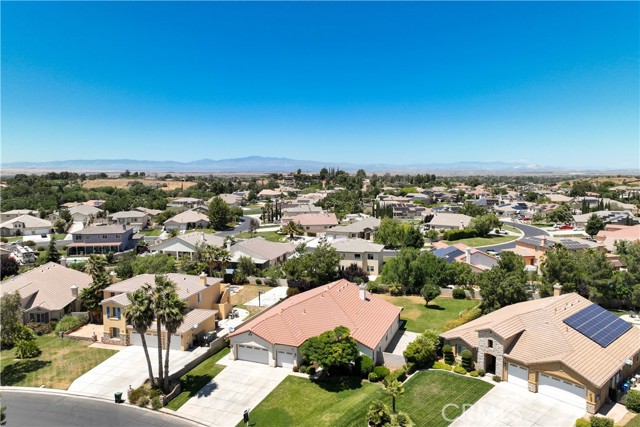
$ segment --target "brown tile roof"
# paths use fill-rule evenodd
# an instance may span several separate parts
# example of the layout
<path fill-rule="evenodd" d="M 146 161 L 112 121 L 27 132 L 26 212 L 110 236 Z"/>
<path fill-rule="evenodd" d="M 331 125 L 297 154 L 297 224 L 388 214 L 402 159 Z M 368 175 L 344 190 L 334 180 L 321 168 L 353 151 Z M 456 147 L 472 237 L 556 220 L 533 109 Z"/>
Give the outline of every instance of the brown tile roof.
<path fill-rule="evenodd" d="M 293 253 L 295 250 L 296 245 L 292 243 L 281 243 L 268 241 L 261 237 L 256 237 L 254 238 L 238 242 L 231 247 L 231 254 L 234 255 L 237 253 L 247 255 L 253 258 L 268 260 L 275 260 L 283 255 Z"/>
<path fill-rule="evenodd" d="M 478 330 L 490 330 L 505 339 L 516 336 L 512 344 L 505 351 L 505 357 L 527 365 L 558 362 L 569 368 L 598 388 L 605 384 L 624 364 L 625 360 L 631 358 L 640 351 L 640 328 L 633 327 L 608 346 L 603 347 L 564 323 L 563 320 L 593 304 L 589 301 L 575 293 L 570 293 L 555 297 L 544 298 L 510 305 L 449 331 L 444 332 L 440 336 L 446 339 L 460 338 L 473 347 L 478 346 Z"/>
<path fill-rule="evenodd" d="M 52 226 L 51 221 L 45 220 L 34 216 L 28 215 L 22 215 L 15 218 L 6 221 L 1 224 L 0 225 L 1 228 L 8 227 L 13 228 L 13 223 L 20 222 L 24 224 L 25 228 L 35 228 L 42 227 L 51 228 Z"/>
<path fill-rule="evenodd" d="M 198 212 L 194 210 L 187 210 L 172 217 L 166 220 L 165 224 L 170 222 L 181 223 L 185 224 L 188 223 L 193 223 L 203 221 L 208 223 L 209 221 L 207 216 Z"/>
<path fill-rule="evenodd" d="M 305 226 L 331 225 L 333 226 L 338 225 L 337 216 L 333 213 L 308 213 L 306 214 L 302 214 L 289 218 L 283 218 L 282 223 L 285 224 L 291 221 L 300 223 L 300 225 Z"/>
<path fill-rule="evenodd" d="M 80 230 L 72 233 L 74 235 L 90 235 L 113 234 L 119 234 L 124 233 L 133 228 L 131 227 L 125 227 L 124 225 L 120 225 L 112 224 L 114 225 L 109 225 L 93 226 L 87 227 Z"/>
<path fill-rule="evenodd" d="M 78 292 L 92 283 L 91 275 L 50 262 L 7 280 L 0 283 L 0 291 L 2 295 L 19 291 L 22 299 L 26 301 L 23 308 L 28 309 L 40 306 L 49 310 L 61 310 L 76 299 L 72 294 L 71 286 L 78 285 Z"/>
<path fill-rule="evenodd" d="M 367 301 L 363 301 L 359 296 L 359 289 L 357 285 L 342 279 L 289 298 L 254 318 L 229 335 L 230 337 L 249 331 L 272 343 L 299 346 L 309 338 L 340 326 L 345 326 L 350 329 L 352 337 L 367 347 L 375 349 L 390 327 L 397 319 L 402 308 L 393 305 L 373 294 L 366 293 Z"/>
<path fill-rule="evenodd" d="M 176 331 L 176 334 L 182 334 L 190 331 L 193 327 L 193 325 L 198 324 L 212 317 L 215 317 L 218 312 L 217 310 L 201 309 L 194 309 L 185 314 L 183 321 Z M 155 331 L 157 330 L 157 325 L 155 321 L 154 321 L 149 329 Z M 163 324 L 161 327 L 161 331 L 167 331 Z"/>

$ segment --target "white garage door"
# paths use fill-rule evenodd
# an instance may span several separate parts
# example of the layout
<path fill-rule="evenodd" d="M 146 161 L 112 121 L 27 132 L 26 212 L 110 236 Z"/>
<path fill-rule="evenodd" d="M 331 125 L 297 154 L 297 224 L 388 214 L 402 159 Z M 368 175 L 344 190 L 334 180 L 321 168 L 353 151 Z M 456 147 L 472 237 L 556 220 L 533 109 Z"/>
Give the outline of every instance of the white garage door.
<path fill-rule="evenodd" d="M 295 354 L 291 352 L 279 351 L 277 351 L 277 366 L 282 367 L 289 368 L 293 368 L 295 359 Z"/>
<path fill-rule="evenodd" d="M 259 363 L 268 364 L 268 350 L 264 348 L 246 345 L 238 344 L 238 359 L 248 361 Z"/>
<path fill-rule="evenodd" d="M 524 367 L 512 363 L 508 363 L 508 382 L 522 387 L 528 388 L 528 369 Z"/>
<path fill-rule="evenodd" d="M 540 394 L 552 397 L 558 400 L 581 408 L 585 408 L 586 393 L 586 389 L 584 386 L 564 380 L 560 378 L 540 373 L 538 391 Z"/>
<path fill-rule="evenodd" d="M 147 347 L 152 348 L 158 348 L 157 335 L 153 334 L 145 334 L 145 338 Z M 130 344 L 135 345 L 142 346 L 141 335 L 134 331 L 130 333 Z"/>

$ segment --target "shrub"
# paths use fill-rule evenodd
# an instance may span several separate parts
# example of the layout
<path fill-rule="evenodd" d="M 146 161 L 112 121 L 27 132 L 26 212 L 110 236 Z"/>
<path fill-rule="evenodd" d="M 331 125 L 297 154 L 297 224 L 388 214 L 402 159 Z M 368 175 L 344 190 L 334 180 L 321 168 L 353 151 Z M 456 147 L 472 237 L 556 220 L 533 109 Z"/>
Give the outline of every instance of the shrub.
<path fill-rule="evenodd" d="M 441 369 L 445 370 L 450 371 L 452 370 L 452 366 L 448 364 L 438 361 L 436 361 L 433 366 L 434 369 Z"/>
<path fill-rule="evenodd" d="M 390 370 L 384 366 L 376 366 L 373 370 L 374 373 L 381 379 L 382 379 L 389 375 L 390 374 Z"/>
<path fill-rule="evenodd" d="M 614 425 L 614 420 L 610 418 L 596 416 L 594 415 L 590 417 L 590 421 L 591 427 L 613 427 Z"/>
<path fill-rule="evenodd" d="M 147 396 L 149 392 L 147 388 L 143 386 L 141 386 L 128 392 L 128 398 L 130 403 L 133 404 L 138 404 L 139 400 L 143 397 L 147 397 Z"/>
<path fill-rule="evenodd" d="M 41 353 L 41 351 L 37 344 L 34 340 L 24 340 L 22 339 L 17 341 L 15 346 L 16 350 L 16 358 L 21 359 L 33 358 L 39 356 Z"/>
<path fill-rule="evenodd" d="M 45 248 L 43 247 L 37 247 L 36 250 L 38 252 L 44 252 L 45 250 Z"/>
<path fill-rule="evenodd" d="M 469 373 L 471 377 L 478 377 L 478 372 L 476 371 L 472 371 Z"/>
<path fill-rule="evenodd" d="M 1 239 L 0 237 L 0 242 L 4 243 L 8 243 L 8 239 L 4 237 L 2 237 Z"/>
<path fill-rule="evenodd" d="M 380 377 L 374 372 L 370 372 L 368 376 L 368 380 L 371 382 L 376 382 L 380 381 Z"/>
<path fill-rule="evenodd" d="M 444 345 L 442 348 L 443 355 L 444 357 L 445 363 L 449 365 L 453 365 L 455 363 L 455 359 L 453 353 L 452 347 L 449 345 Z"/>
<path fill-rule="evenodd" d="M 468 238 L 478 237 L 478 234 L 475 229 L 470 228 L 466 228 L 462 230 L 448 230 L 444 231 L 443 236 L 445 240 L 453 241 Z"/>
<path fill-rule="evenodd" d="M 575 426 L 578 427 L 591 427 L 591 422 L 583 418 L 580 418 L 576 420 Z"/>
<path fill-rule="evenodd" d="M 465 290 L 460 288 L 455 288 L 457 289 L 453 289 L 452 294 L 453 298 L 456 299 L 466 299 L 466 295 Z"/>
<path fill-rule="evenodd" d="M 482 314 L 482 313 L 479 307 L 474 307 L 465 311 L 458 317 L 449 321 L 445 326 L 444 330 L 447 331 L 454 328 L 462 325 L 472 320 L 479 318 Z"/>
<path fill-rule="evenodd" d="M 473 360 L 472 362 L 473 355 L 471 351 L 466 349 L 465 350 L 461 352 L 462 366 L 466 371 L 470 371 L 473 370 Z"/>
<path fill-rule="evenodd" d="M 362 355 L 359 361 L 359 365 L 360 373 L 363 378 L 367 378 L 369 374 L 373 371 L 374 367 L 374 363 L 371 357 L 370 357 L 366 355 Z"/>
<path fill-rule="evenodd" d="M 369 407 L 367 414 L 367 418 L 369 426 L 376 427 L 381 427 L 388 426 L 391 421 L 391 416 L 388 407 L 382 402 L 378 400 L 373 401 Z"/>
<path fill-rule="evenodd" d="M 316 372 L 316 368 L 312 366 L 310 366 L 307 371 L 308 374 L 310 375 L 314 375 Z"/>
<path fill-rule="evenodd" d="M 392 425 L 400 427 L 411 427 L 415 426 L 415 425 L 411 419 L 407 414 L 403 412 L 399 412 L 396 416 L 394 421 L 396 422 L 392 424 Z"/>
<path fill-rule="evenodd" d="M 299 367 L 300 366 L 294 365 L 292 369 L 294 373 L 295 372 L 299 372 Z"/>
<path fill-rule="evenodd" d="M 255 280 L 256 285 L 260 285 L 262 284 L 262 280 L 258 278 L 258 279 Z"/>
<path fill-rule="evenodd" d="M 464 367 L 460 366 L 457 366 L 453 368 L 453 372 L 463 375 L 466 375 L 467 371 Z"/>
<path fill-rule="evenodd" d="M 395 370 L 388 375 L 383 380 L 385 384 L 389 384 L 395 380 L 400 381 L 398 382 L 403 382 L 405 381 L 407 376 L 406 374 L 406 370 L 404 368 L 400 368 L 396 370 Z"/>
<path fill-rule="evenodd" d="M 626 406 L 628 410 L 638 413 L 640 413 L 640 392 L 636 390 L 629 390 L 626 397 Z"/>
<path fill-rule="evenodd" d="M 140 407 L 145 407 L 150 403 L 150 399 L 149 396 L 145 395 L 143 395 L 138 399 L 137 404 Z"/>
<path fill-rule="evenodd" d="M 77 316 L 66 315 L 60 320 L 56 326 L 55 332 L 58 334 L 61 332 L 65 332 L 79 327 L 89 322 L 87 315 Z"/>
<path fill-rule="evenodd" d="M 48 324 L 42 324 L 34 322 L 31 322 L 24 325 L 33 331 L 36 335 L 43 335 L 48 333 L 51 332 L 50 325 Z"/>
<path fill-rule="evenodd" d="M 432 367 L 437 358 L 436 356 L 439 350 L 440 342 L 438 334 L 433 331 L 426 331 L 422 335 L 418 336 L 415 340 L 408 345 L 403 354 L 407 361 L 414 364 L 416 369 Z"/>
<path fill-rule="evenodd" d="M 493 375 L 492 380 L 493 378 L 493 381 L 498 383 L 501 382 L 501 377 L 498 375 Z"/>
<path fill-rule="evenodd" d="M 287 290 L 286 295 L 287 293 L 287 297 L 290 297 L 300 293 L 299 289 L 290 287 L 288 287 Z"/>
<path fill-rule="evenodd" d="M 480 377 L 484 377 L 486 373 L 484 369 L 478 369 L 477 372 Z"/>
<path fill-rule="evenodd" d="M 407 362 L 405 365 L 406 370 L 407 374 L 411 374 L 415 372 L 417 368 L 416 368 L 414 363 L 410 362 Z"/>
<path fill-rule="evenodd" d="M 299 368 L 299 372 L 303 373 L 307 373 L 309 367 L 308 366 L 303 364 Z"/>
<path fill-rule="evenodd" d="M 163 406 L 163 405 L 159 397 L 160 396 L 154 396 L 151 400 L 151 406 L 153 410 L 158 410 L 162 408 Z"/>
<path fill-rule="evenodd" d="M 31 240 L 27 240 L 22 242 L 22 246 L 27 246 L 32 247 L 36 246 L 36 244 L 35 242 Z"/>

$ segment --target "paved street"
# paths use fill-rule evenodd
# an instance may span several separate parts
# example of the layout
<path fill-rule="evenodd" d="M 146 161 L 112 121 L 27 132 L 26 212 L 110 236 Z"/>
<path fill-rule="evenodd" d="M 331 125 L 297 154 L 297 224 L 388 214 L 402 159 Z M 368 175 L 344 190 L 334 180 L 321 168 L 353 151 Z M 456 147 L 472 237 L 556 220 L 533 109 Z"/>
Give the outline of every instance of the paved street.
<path fill-rule="evenodd" d="M 237 226 L 234 229 L 216 232 L 215 235 L 222 237 L 230 236 L 249 231 L 250 219 L 252 218 L 247 216 L 242 216 L 241 220 Z"/>
<path fill-rule="evenodd" d="M 212 427 L 233 427 L 241 420 L 244 409 L 253 409 L 290 373 L 291 369 L 270 367 L 264 364 L 242 361 L 233 361 L 225 358 L 218 363 L 228 365 L 214 379 L 179 409 L 176 413 L 187 415 Z"/>
<path fill-rule="evenodd" d="M 510 222 L 505 222 L 505 224 L 511 226 L 520 230 L 524 233 L 523 237 L 527 237 L 544 235 L 548 235 L 550 234 L 539 228 L 523 224 Z M 507 243 L 489 246 L 479 247 L 478 249 L 485 252 L 488 250 L 494 250 L 500 252 L 501 250 L 513 248 L 517 245 L 515 240 Z"/>
<path fill-rule="evenodd" d="M 185 427 L 198 425 L 187 420 L 151 410 L 145 410 L 125 404 L 117 404 L 99 400 L 76 397 L 62 394 L 49 394 L 18 391 L 2 391 L 1 403 L 7 407 L 7 427 L 105 427 Z"/>

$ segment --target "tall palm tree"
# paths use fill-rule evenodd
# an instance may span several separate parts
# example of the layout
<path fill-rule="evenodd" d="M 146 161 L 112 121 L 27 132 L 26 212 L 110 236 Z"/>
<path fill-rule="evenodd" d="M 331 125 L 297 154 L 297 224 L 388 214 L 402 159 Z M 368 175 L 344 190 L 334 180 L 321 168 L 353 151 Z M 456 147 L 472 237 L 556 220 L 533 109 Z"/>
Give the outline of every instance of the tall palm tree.
<path fill-rule="evenodd" d="M 147 346 L 145 334 L 152 324 L 155 316 L 154 311 L 150 285 L 146 284 L 143 287 L 132 293 L 127 293 L 127 296 L 131 303 L 126 309 L 125 314 L 127 322 L 132 325 L 136 332 L 140 335 L 147 363 L 150 383 L 153 387 L 155 384 L 150 357 Z"/>
<path fill-rule="evenodd" d="M 404 388 L 401 382 L 397 380 L 393 380 L 392 382 L 385 384 L 385 392 L 392 397 L 392 410 L 394 414 L 396 411 L 396 398 L 399 396 L 404 394 Z"/>
<path fill-rule="evenodd" d="M 196 245 L 196 259 L 201 262 L 205 262 L 208 267 L 210 276 L 213 276 L 216 270 L 223 270 L 230 261 L 230 252 L 223 248 L 202 242 Z"/>
<path fill-rule="evenodd" d="M 185 301 L 179 298 L 174 287 L 174 289 L 166 294 L 162 301 L 162 309 L 159 315 L 166 330 L 167 337 L 166 342 L 166 347 L 164 365 L 164 371 L 165 375 L 164 382 L 164 390 L 169 392 L 169 362 L 171 339 L 172 334 L 174 334 L 183 322 L 187 308 Z"/>
<path fill-rule="evenodd" d="M 173 292 L 175 292 L 176 284 L 174 283 L 165 276 L 160 275 L 156 275 L 152 297 L 154 313 L 155 311 L 158 346 L 158 385 L 164 385 L 164 377 L 162 351 L 162 327 L 164 316 L 164 299 Z"/>

